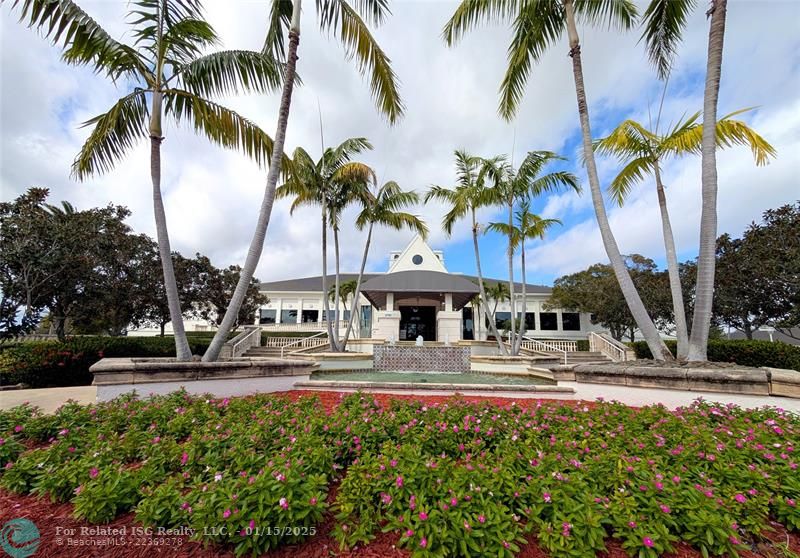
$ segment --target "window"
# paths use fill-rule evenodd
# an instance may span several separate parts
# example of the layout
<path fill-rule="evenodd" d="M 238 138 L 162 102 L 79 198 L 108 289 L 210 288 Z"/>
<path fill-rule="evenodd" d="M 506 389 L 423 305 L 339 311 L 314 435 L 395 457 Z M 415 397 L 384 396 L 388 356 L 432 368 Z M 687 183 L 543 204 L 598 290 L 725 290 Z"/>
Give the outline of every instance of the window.
<path fill-rule="evenodd" d="M 359 308 L 361 308 L 360 322 L 361 326 L 360 333 L 360 337 L 365 338 L 371 337 L 372 313 L 372 305 L 363 305 Z"/>
<path fill-rule="evenodd" d="M 281 310 L 281 323 L 297 323 L 297 310 Z"/>
<path fill-rule="evenodd" d="M 301 320 L 303 323 L 316 322 L 318 321 L 319 310 L 303 310 Z"/>
<path fill-rule="evenodd" d="M 568 313 L 564 312 L 566 313 L 562 313 L 562 329 L 565 331 L 578 331 L 581 329 L 580 318 L 580 313 Z"/>
<path fill-rule="evenodd" d="M 540 330 L 549 330 L 553 331 L 558 329 L 557 318 L 557 314 L 553 312 L 542 312 L 539 314 L 540 326 Z"/>
<path fill-rule="evenodd" d="M 338 316 L 340 321 L 345 320 L 343 321 L 348 321 L 350 317 L 350 311 L 346 309 L 343 313 Z M 330 320 L 333 321 L 337 318 L 337 312 L 331 309 L 330 313 L 331 317 Z M 328 319 L 326 311 L 323 310 L 323 321 L 327 321 Z"/>
<path fill-rule="evenodd" d="M 419 265 L 423 262 L 423 258 L 421 255 L 417 254 L 413 256 L 412 261 L 415 265 Z"/>
<path fill-rule="evenodd" d="M 272 309 L 260 309 L 259 324 L 263 325 L 266 324 L 274 324 L 276 320 L 276 310 Z"/>
<path fill-rule="evenodd" d="M 535 312 L 526 312 L 525 317 L 525 330 L 536 330 L 535 321 Z M 521 319 L 521 312 L 519 312 L 517 320 Z"/>
<path fill-rule="evenodd" d="M 466 340 L 470 340 L 474 339 L 474 334 L 473 309 L 465 307 L 462 310 L 462 338 Z"/>
<path fill-rule="evenodd" d="M 511 312 L 495 312 L 495 325 L 498 330 L 502 330 L 510 326 Z"/>

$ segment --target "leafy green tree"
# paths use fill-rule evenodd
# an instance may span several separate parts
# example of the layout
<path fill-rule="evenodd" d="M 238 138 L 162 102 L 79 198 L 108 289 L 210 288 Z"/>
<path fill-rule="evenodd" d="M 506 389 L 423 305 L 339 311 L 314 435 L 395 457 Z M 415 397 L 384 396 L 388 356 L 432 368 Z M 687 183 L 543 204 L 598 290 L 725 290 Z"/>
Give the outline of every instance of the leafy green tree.
<path fill-rule="evenodd" d="M 456 222 L 468 216 L 471 220 L 472 235 L 481 300 L 488 301 L 486 288 L 484 282 L 481 267 L 479 245 L 478 240 L 481 228 L 476 215 L 478 209 L 492 205 L 496 199 L 495 194 L 486 183 L 487 172 L 480 172 L 487 167 L 485 161 L 462 150 L 456 150 L 455 155 L 457 180 L 455 186 L 450 188 L 434 185 L 425 193 L 424 202 L 435 200 L 447 204 L 447 211 L 442 222 L 442 227 L 449 237 Z M 502 355 L 509 354 L 501 338 L 494 321 L 493 313 L 489 313 L 488 304 L 484 304 L 483 308 L 489 323 L 489 329 L 497 341 L 499 349 Z"/>
<path fill-rule="evenodd" d="M 665 187 L 661 178 L 660 164 L 671 157 L 700 153 L 702 138 L 702 124 L 698 122 L 699 112 L 677 123 L 667 134 L 658 134 L 658 118 L 655 132 L 630 119 L 623 122 L 605 138 L 596 141 L 593 146 L 598 153 L 616 156 L 624 167 L 608 188 L 619 204 L 623 205 L 632 188 L 649 174 L 653 174 L 659 205 L 675 322 L 677 342 L 677 357 L 682 360 L 688 356 L 689 338 L 686 318 L 683 308 L 683 297 L 676 248 L 666 201 Z M 775 149 L 744 122 L 732 118 L 750 109 L 744 109 L 722 117 L 717 123 L 717 147 L 728 147 L 734 145 L 745 145 L 751 148 L 757 165 L 766 164 L 770 156 L 775 156 Z"/>
<path fill-rule="evenodd" d="M 219 326 L 223 319 L 231 293 L 239 282 L 241 275 L 241 267 L 234 265 L 221 269 L 214 267 L 206 256 L 196 255 L 196 265 L 202 275 L 202 286 L 198 296 L 199 300 L 197 313 L 200 318 L 217 327 Z M 268 297 L 260 292 L 260 281 L 252 276 L 246 297 L 240 308 L 233 330 L 242 325 L 252 324 L 259 308 L 269 302 Z"/>
<path fill-rule="evenodd" d="M 373 229 L 375 225 L 387 227 L 397 231 L 407 228 L 426 238 L 428 231 L 426 224 L 417 216 L 404 211 L 404 209 L 419 202 L 419 196 L 414 192 L 404 192 L 395 181 L 389 181 L 379 188 L 375 194 L 369 191 L 367 196 L 361 196 L 362 209 L 356 219 L 356 227 L 359 231 L 367 227 L 367 235 L 358 276 L 356 282 L 356 287 L 352 301 L 350 318 L 342 345 L 342 350 L 346 350 L 346 345 L 349 339 L 358 310 L 358 304 L 364 272 L 370 248 Z"/>
<path fill-rule="evenodd" d="M 204 362 L 216 360 L 238 313 L 238 308 L 244 300 L 252 277 L 260 259 L 275 196 L 281 163 L 295 77 L 300 33 L 301 0 L 271 0 L 269 23 L 263 51 L 286 63 L 275 138 L 275 149 L 272 156 L 263 199 L 256 227 L 243 268 L 240 281 L 233 293 L 225 318 L 203 357 Z M 393 124 L 402 116 L 404 108 L 400 98 L 397 80 L 388 58 L 370 33 L 368 24 L 380 25 L 389 13 L 388 2 L 384 0 L 362 0 L 352 5 L 345 0 L 318 0 L 316 6 L 320 30 L 334 35 L 344 45 L 348 58 L 355 58 L 360 73 L 369 75 L 371 91 L 380 112 Z M 338 339 L 332 339 L 330 328 L 328 332 L 333 346 L 339 347 Z M 288 31 L 288 47 L 286 49 L 284 35 Z"/>
<path fill-rule="evenodd" d="M 563 224 L 557 219 L 544 219 L 530 211 L 530 201 L 526 199 L 519 204 L 519 208 L 514 216 L 516 220 L 511 223 L 491 223 L 487 229 L 507 235 L 509 239 L 509 251 L 512 257 L 520 249 L 522 274 L 522 297 L 519 324 L 519 331 L 515 339 L 512 338 L 512 355 L 519 355 L 522 339 L 526 332 L 525 321 L 527 309 L 527 300 L 525 243 L 529 239 L 541 239 L 552 226 Z M 511 321 L 510 325 L 512 332 L 515 324 Z M 511 310 L 513 316 L 515 309 L 512 303 Z"/>
<path fill-rule="evenodd" d="M 175 337 L 177 359 L 189 360 L 191 353 L 184 331 L 161 191 L 161 165 L 162 121 L 165 117 L 190 124 L 211 141 L 228 148 L 239 149 L 260 163 L 266 163 L 272 148 L 272 140 L 252 122 L 209 99 L 244 92 L 265 93 L 280 86 L 280 66 L 270 54 L 239 50 L 205 53 L 220 41 L 212 27 L 204 20 L 200 0 L 134 0 L 129 16 L 134 41 L 132 46 L 115 40 L 93 19 L 71 0 L 15 0 L 11 6 L 19 10 L 21 20 L 62 49 L 62 60 L 69 64 L 88 67 L 117 83 L 125 84 L 126 93 L 108 111 L 84 123 L 93 129 L 73 164 L 73 174 L 80 179 L 110 170 L 143 139 L 150 138 L 150 164 L 155 220 L 165 286 Z"/>
<path fill-rule="evenodd" d="M 333 320 L 326 319 L 330 349 L 337 352 L 344 350 L 339 338 L 340 274 L 339 232 L 342 214 L 348 205 L 358 202 L 365 205 L 369 196 L 369 185 L 375 181 L 374 171 L 366 164 L 352 160 L 354 156 L 372 148 L 368 140 L 362 137 L 347 139 L 334 148 L 327 148 L 316 163 L 303 148 L 295 148 L 291 169 L 286 181 L 276 191 L 277 198 L 293 197 L 290 213 L 302 206 L 317 206 L 321 207 L 322 231 L 322 290 L 327 293 L 327 232 L 330 225 L 334 236 L 335 264 L 335 278 L 333 287 L 335 316 Z M 323 302 L 325 316 L 331 316 L 329 301 L 326 297 Z"/>
<path fill-rule="evenodd" d="M 659 360 L 672 359 L 672 355 L 661 338 L 641 299 L 631 278 L 610 227 L 605 207 L 593 150 L 588 104 L 584 83 L 578 27 L 578 21 L 591 25 L 605 25 L 626 29 L 633 27 L 637 18 L 637 9 L 631 0 L 555 0 L 544 2 L 517 2 L 510 0 L 487 2 L 480 0 L 463 0 L 445 26 L 443 34 L 448 45 L 453 45 L 468 31 L 481 23 L 512 20 L 514 33 L 508 51 L 508 66 L 500 88 L 500 115 L 509 120 L 515 115 L 531 71 L 532 64 L 539 62 L 547 50 L 566 33 L 569 41 L 569 55 L 571 60 L 589 185 L 598 226 L 605 249 L 626 301 L 653 355 Z"/>

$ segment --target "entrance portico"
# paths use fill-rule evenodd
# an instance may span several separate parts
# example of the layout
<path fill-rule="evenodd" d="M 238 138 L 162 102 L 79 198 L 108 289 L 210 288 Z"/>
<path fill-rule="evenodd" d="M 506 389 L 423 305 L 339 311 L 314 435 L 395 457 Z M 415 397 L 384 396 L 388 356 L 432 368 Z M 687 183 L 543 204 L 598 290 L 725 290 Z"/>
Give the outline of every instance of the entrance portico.
<path fill-rule="evenodd" d="M 414 340 L 420 335 L 427 341 L 456 341 L 461 339 L 462 327 L 461 309 L 480 291 L 473 282 L 457 275 L 428 270 L 391 272 L 371 279 L 363 284 L 362 293 L 376 309 L 372 330 L 372 337 L 390 340 Z"/>

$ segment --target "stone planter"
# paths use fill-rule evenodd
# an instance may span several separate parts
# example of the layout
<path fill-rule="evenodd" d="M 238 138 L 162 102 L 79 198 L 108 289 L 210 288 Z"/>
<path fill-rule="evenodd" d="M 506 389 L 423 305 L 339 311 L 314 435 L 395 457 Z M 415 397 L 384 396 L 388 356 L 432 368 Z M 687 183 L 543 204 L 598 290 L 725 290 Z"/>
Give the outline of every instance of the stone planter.
<path fill-rule="evenodd" d="M 104 358 L 89 368 L 94 375 L 93 385 L 97 386 L 97 399 L 102 402 L 135 390 L 141 395 L 170 393 L 182 388 L 192 394 L 209 393 L 216 396 L 229 396 L 244 395 L 260 392 L 286 391 L 292 389 L 295 382 L 308 380 L 312 372 L 319 367 L 309 360 L 257 359 L 240 358 L 209 363 L 195 362 L 179 362 L 169 358 Z"/>

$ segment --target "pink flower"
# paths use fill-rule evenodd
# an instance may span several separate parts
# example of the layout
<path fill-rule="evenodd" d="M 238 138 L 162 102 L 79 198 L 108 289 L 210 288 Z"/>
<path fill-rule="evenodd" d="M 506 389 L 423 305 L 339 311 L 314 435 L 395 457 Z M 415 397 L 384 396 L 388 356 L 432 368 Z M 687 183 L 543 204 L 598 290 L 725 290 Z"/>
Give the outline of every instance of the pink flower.
<path fill-rule="evenodd" d="M 249 523 L 249 527 L 251 531 L 252 530 L 255 528 L 255 521 L 251 519 Z"/>
<path fill-rule="evenodd" d="M 663 513 L 668 514 L 672 511 L 671 510 L 669 506 L 662 504 L 659 507 Z"/>
<path fill-rule="evenodd" d="M 405 536 L 408 538 L 412 537 L 414 533 L 415 532 L 411 529 L 409 529 L 405 532 Z"/>
<path fill-rule="evenodd" d="M 396 486 L 399 488 L 403 486 L 403 478 L 400 476 L 399 475 L 396 479 Z"/>
<path fill-rule="evenodd" d="M 550 493 L 546 492 L 543 495 L 543 499 L 546 503 L 550 503 L 551 501 L 551 497 Z"/>
<path fill-rule="evenodd" d="M 486 520 L 485 516 L 481 515 L 479 515 L 478 518 L 479 523 L 484 524 Z"/>
<path fill-rule="evenodd" d="M 317 500 L 318 501 L 316 497 L 312 497 L 310 500 L 310 504 L 313 506 L 317 504 Z"/>
<path fill-rule="evenodd" d="M 155 444 L 159 443 L 161 439 L 160 436 L 157 436 L 153 438 L 152 443 Z"/>
<path fill-rule="evenodd" d="M 453 497 L 450 501 L 450 505 L 454 507 L 456 506 L 458 502 L 457 498 Z"/>
<path fill-rule="evenodd" d="M 425 548 L 427 547 L 427 539 L 424 537 L 423 537 L 420 542 L 420 547 Z"/>
<path fill-rule="evenodd" d="M 15 432 L 18 433 L 22 431 L 23 430 L 23 426 L 21 425 L 16 425 L 14 429 Z"/>
<path fill-rule="evenodd" d="M 226 509 L 223 513 L 223 518 L 225 519 L 229 518 L 231 514 L 231 510 L 230 509 Z"/>
<path fill-rule="evenodd" d="M 184 452 L 183 451 L 181 458 L 181 465 L 184 466 L 188 461 L 188 453 Z"/>
<path fill-rule="evenodd" d="M 636 522 L 632 521 L 628 522 L 628 527 L 632 529 L 635 529 L 637 526 Z"/>
<path fill-rule="evenodd" d="M 743 494 L 739 493 L 737 493 L 734 498 L 739 503 L 744 503 L 748 500 L 747 499 Z"/>
<path fill-rule="evenodd" d="M 392 502 L 392 498 L 389 494 L 385 493 L 381 493 L 381 500 L 384 504 L 388 505 Z"/>
<path fill-rule="evenodd" d="M 282 497 L 279 501 L 279 506 L 285 510 L 289 507 L 287 499 L 284 497 Z"/>
<path fill-rule="evenodd" d="M 654 544 L 653 540 L 649 537 L 644 537 L 642 541 L 645 547 L 651 548 L 655 545 Z"/>
<path fill-rule="evenodd" d="M 94 467 L 90 469 L 89 474 L 90 478 L 96 478 L 98 475 L 99 474 L 99 470 L 95 467 Z"/>
<path fill-rule="evenodd" d="M 424 521 L 428 519 L 428 514 L 424 512 L 420 512 L 418 516 L 420 520 Z"/>

